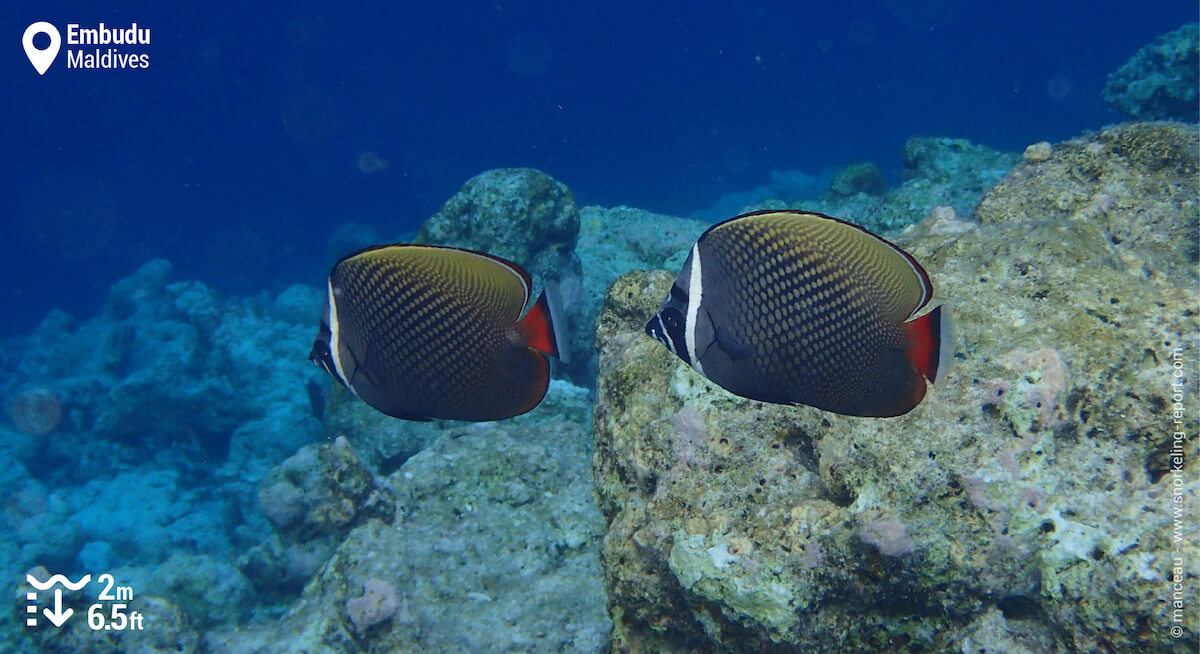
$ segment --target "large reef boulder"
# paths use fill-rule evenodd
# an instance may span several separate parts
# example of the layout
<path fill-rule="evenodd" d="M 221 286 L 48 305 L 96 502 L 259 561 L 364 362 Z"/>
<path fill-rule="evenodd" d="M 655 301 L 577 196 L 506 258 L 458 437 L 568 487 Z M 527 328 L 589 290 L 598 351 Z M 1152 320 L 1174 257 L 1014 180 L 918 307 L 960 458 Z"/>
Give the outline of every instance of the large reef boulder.
<path fill-rule="evenodd" d="M 1139 50 L 1124 64 L 1109 75 L 1103 94 L 1104 99 L 1130 119 L 1143 120 L 1179 120 L 1195 123 L 1200 115 L 1200 74 L 1195 63 L 1200 56 L 1200 24 L 1190 23 L 1163 35 Z"/>
<path fill-rule="evenodd" d="M 591 387 L 595 378 L 595 322 L 605 288 L 621 274 L 630 270 L 661 267 L 682 260 L 682 256 L 708 224 L 698 221 L 667 216 L 629 207 L 577 207 L 572 192 L 562 183 L 534 169 L 496 169 L 481 174 L 473 178 L 420 228 L 414 240 L 418 242 L 482 250 L 511 260 L 526 268 L 540 282 L 557 281 L 568 328 L 571 362 L 563 367 L 571 380 Z"/>
<path fill-rule="evenodd" d="M 269 472 L 259 484 L 258 508 L 273 527 L 275 535 L 242 556 L 238 566 L 267 593 L 284 593 L 301 588 L 352 528 L 372 519 L 390 522 L 395 514 L 395 504 L 388 489 L 380 485 L 371 470 L 358 459 L 346 438 L 338 437 L 331 443 L 307 445 Z"/>
<path fill-rule="evenodd" d="M 558 279 L 564 271 L 578 270 L 578 264 L 573 262 L 572 253 L 579 230 L 579 213 L 572 193 L 565 185 L 535 169 L 495 169 L 480 174 L 467 181 L 461 190 L 444 204 L 441 210 L 423 224 L 415 238 L 419 242 L 481 250 L 514 261 L 542 279 Z"/>
<path fill-rule="evenodd" d="M 1171 530 L 1174 501 L 1193 507 L 1199 499 L 1195 410 L 1196 313 L 1196 128 L 1164 124 L 1122 126 L 1057 146 L 1051 160 L 1021 164 L 982 200 L 976 225 L 943 210 L 894 239 L 924 264 L 957 320 L 956 365 L 915 411 L 894 419 L 865 419 L 751 401 L 727 393 L 689 368 L 641 331 L 675 276 L 673 271 L 638 272 L 622 277 L 609 288 L 598 323 L 599 368 L 593 469 L 602 511 L 610 524 L 602 552 L 609 592 L 615 652 L 808 651 L 1189 651 L 1197 648 L 1195 612 L 1173 623 L 1170 584 L 1196 585 L 1200 561 L 1177 555 Z M 1175 401 L 1187 407 L 1174 424 Z"/>
<path fill-rule="evenodd" d="M 573 194 L 566 185 L 537 170 L 531 169 L 494 169 L 473 177 L 431 217 L 418 229 L 415 242 L 479 250 L 508 259 L 525 268 L 535 279 L 535 283 L 555 282 L 568 291 L 581 285 L 582 271 L 575 249 L 580 229 L 580 213 Z M 575 381 L 587 380 L 591 333 L 585 332 L 585 336 L 573 336 L 569 348 L 576 361 L 565 368 Z M 582 303 L 563 303 L 569 333 L 576 334 L 579 326 L 594 320 L 595 308 Z"/>
<path fill-rule="evenodd" d="M 1126 123 L 1101 132 L 1054 146 L 1048 160 L 1023 162 L 982 199 L 974 215 L 983 224 L 1018 221 L 1090 223 L 1100 229 L 1121 254 L 1140 258 L 1148 269 L 1167 275 L 1196 275 L 1198 218 L 1196 186 L 1198 142 L 1196 128 L 1176 122 Z"/>

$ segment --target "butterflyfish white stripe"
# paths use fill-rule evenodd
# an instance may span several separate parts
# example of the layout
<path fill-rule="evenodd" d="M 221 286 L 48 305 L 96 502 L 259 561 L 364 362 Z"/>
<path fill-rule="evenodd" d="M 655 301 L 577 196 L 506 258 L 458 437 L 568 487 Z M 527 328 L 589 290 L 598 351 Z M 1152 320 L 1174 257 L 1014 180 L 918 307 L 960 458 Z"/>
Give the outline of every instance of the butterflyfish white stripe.
<path fill-rule="evenodd" d="M 702 375 L 705 374 L 696 349 L 696 326 L 698 313 L 702 299 L 702 271 L 699 247 L 699 241 L 692 247 L 691 258 L 691 268 L 689 276 L 689 294 L 685 324 L 685 342 L 691 364 L 694 369 Z"/>
<path fill-rule="evenodd" d="M 668 348 L 672 354 L 678 355 L 674 342 L 674 340 L 668 332 L 662 319 L 661 313 L 655 316 L 658 326 L 658 332 L 660 335 L 660 339 Z"/>
<path fill-rule="evenodd" d="M 330 279 L 327 283 L 328 303 L 329 312 L 327 318 L 330 331 L 329 342 L 330 354 L 338 377 L 347 388 L 357 396 L 357 393 L 346 377 L 340 357 L 340 334 L 337 305 L 337 299 Z"/>

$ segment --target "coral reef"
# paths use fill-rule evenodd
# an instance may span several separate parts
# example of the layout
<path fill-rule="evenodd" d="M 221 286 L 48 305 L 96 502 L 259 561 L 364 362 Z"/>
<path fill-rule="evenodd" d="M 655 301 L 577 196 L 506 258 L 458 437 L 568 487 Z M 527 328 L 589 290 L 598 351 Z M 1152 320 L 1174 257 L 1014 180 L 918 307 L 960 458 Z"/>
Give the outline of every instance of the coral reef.
<path fill-rule="evenodd" d="M 317 373 L 306 360 L 321 299 L 318 290 L 296 285 L 273 298 L 265 294 L 245 299 L 222 299 L 200 283 L 172 281 L 170 263 L 155 259 L 113 286 L 100 316 L 82 321 L 53 310 L 31 336 L 8 343 L 0 390 L 13 423 L 0 426 L 0 488 L 6 500 L 2 515 L 6 528 L 0 536 L 0 561 L 11 571 L 39 565 L 74 577 L 111 570 L 145 595 L 147 607 L 164 612 L 162 638 L 171 636 L 166 624 L 181 624 L 176 643 L 186 651 L 199 641 L 194 628 L 249 616 L 253 597 L 249 581 L 225 561 L 270 534 L 270 526 L 255 510 L 256 482 L 266 471 L 321 434 L 322 424 L 312 416 L 303 385 Z M 128 634 L 97 641 L 84 649 L 62 644 L 66 651 L 119 651 L 123 648 L 154 650 L 149 637 Z M 187 568 L 223 581 L 224 600 L 208 600 L 185 585 Z M 0 649 L 29 651 L 24 631 L 0 633 Z"/>
<path fill-rule="evenodd" d="M 222 299 L 200 284 L 172 282 L 169 263 L 157 261 L 115 286 L 103 316 L 80 322 L 60 312 L 53 312 L 34 335 L 5 347 L 4 398 L 20 419 L 0 426 L 0 490 L 5 496 L 0 558 L 12 571 L 38 564 L 73 577 L 106 570 L 138 592 L 134 603 L 156 629 L 97 636 L 78 618 L 61 630 L 27 630 L 12 620 L 0 632 L 0 646 L 7 651 L 139 651 L 274 652 L 303 633 L 321 650 L 362 651 L 377 636 L 385 643 L 469 642 L 487 650 L 499 635 L 527 651 L 600 651 L 608 636 L 598 555 L 601 524 L 588 477 L 591 398 L 587 390 L 556 378 L 538 410 L 502 425 L 423 424 L 387 419 L 326 379 L 307 361 L 321 300 L 319 289 L 295 285 L 272 298 Z M 394 589 L 397 611 L 372 626 L 361 601 L 370 578 Z M 298 628 L 283 618 L 288 607 L 321 625 L 328 615 L 339 627 L 329 632 Z M 94 595 L 69 597 L 69 607 L 85 612 Z M 363 576 L 335 584 L 336 576 L 362 565 Z M 444 632 L 435 624 L 453 614 L 461 629 Z M 24 592 L 10 585 L 18 610 L 24 612 Z M 392 597 L 376 593 L 378 609 L 387 609 Z M 321 382 L 310 399 L 309 381 Z"/>
<path fill-rule="evenodd" d="M 604 291 L 619 275 L 632 269 L 679 268 L 691 244 L 710 224 L 749 210 L 792 206 L 827 213 L 879 231 L 895 230 L 916 222 L 936 206 L 950 204 L 962 215 L 968 215 L 985 189 L 996 183 L 1020 158 L 961 140 L 920 138 L 910 140 L 905 148 L 906 183 L 888 192 L 877 164 L 857 164 L 816 177 L 795 171 L 771 173 L 771 185 L 719 201 L 712 211 L 696 212 L 704 221 L 673 217 L 628 207 L 577 207 L 570 191 L 561 183 L 531 168 L 490 170 L 469 180 L 417 233 L 416 241 L 485 250 L 509 258 L 527 268 L 540 281 L 557 281 L 570 333 L 571 363 L 556 367 L 575 383 L 592 386 L 596 377 L 594 327 Z M 406 428 L 407 440 L 392 439 L 377 456 L 399 462 L 421 449 L 436 429 L 423 436 Z M 337 232 L 340 240 L 360 231 L 349 225 Z M 360 450 L 362 457 L 374 462 L 378 453 Z M 395 431 L 380 421 L 380 430 Z M 818 199 L 823 188 L 830 189 L 823 199 Z"/>
<path fill-rule="evenodd" d="M 370 519 L 392 522 L 395 512 L 395 502 L 389 489 L 378 482 L 371 470 L 359 461 L 348 440 L 343 436 L 330 443 L 305 446 L 268 473 L 259 483 L 258 508 L 274 528 L 275 536 L 248 550 L 238 561 L 239 568 L 267 594 L 299 590 L 328 558 L 338 544 L 352 528 Z"/>
<path fill-rule="evenodd" d="M 398 507 L 393 521 L 369 520 L 352 529 L 305 589 L 301 599 L 279 621 L 208 632 L 205 643 L 211 652 L 313 652 L 469 651 L 598 652 L 606 648 L 609 625 L 605 615 L 598 549 L 603 524 L 594 504 L 588 470 L 590 440 L 584 427 L 588 394 L 556 380 L 542 408 L 506 422 L 445 426 L 443 435 L 376 484 L 390 487 Z M 364 433 L 344 434 L 352 442 L 369 440 Z"/>
<path fill-rule="evenodd" d="M 1195 63 L 1200 56 L 1200 24 L 1190 23 L 1161 36 L 1135 53 L 1130 60 L 1109 75 L 1103 94 L 1104 99 L 1130 119 L 1141 120 L 1177 120 L 1195 123 L 1200 117 L 1200 74 Z"/>
<path fill-rule="evenodd" d="M 319 424 L 304 420 L 305 406 L 296 402 L 295 388 L 302 387 L 310 369 L 303 354 L 311 344 L 312 319 L 319 311 L 320 295 L 288 289 L 274 301 L 264 296 L 225 303 L 200 283 L 169 281 L 171 264 L 155 259 L 113 286 L 100 317 L 80 323 L 63 312 L 52 311 L 23 346 L 14 371 L 0 380 L 0 393 L 20 399 L 36 391 L 41 399 L 39 421 L 46 422 L 44 405 L 57 398 L 61 414 L 51 437 L 36 438 L 38 429 L 26 429 L 7 446 L 39 448 L 41 460 L 78 460 L 79 465 L 62 471 L 80 479 L 101 478 L 126 465 L 140 463 L 142 447 L 164 445 L 199 459 L 224 459 L 231 447 L 247 446 L 246 456 L 259 452 L 273 464 L 319 432 Z M 252 421 L 264 419 L 290 425 L 290 436 L 231 445 L 237 431 Z M 285 413 L 301 407 L 300 416 L 276 419 L 275 412 Z M 302 300 L 305 306 L 302 318 L 293 307 Z"/>
<path fill-rule="evenodd" d="M 904 147 L 904 184 L 893 192 L 890 205 L 909 219 L 897 226 L 902 227 L 920 222 L 935 205 L 952 206 L 960 216 L 969 216 L 983 194 L 1006 176 L 1009 170 L 1021 160 L 1020 155 L 997 151 L 983 145 L 973 144 L 963 139 L 919 137 L 908 140 Z"/>
<path fill-rule="evenodd" d="M 1021 159 L 1019 155 L 1001 152 L 960 139 L 918 137 L 907 140 L 903 152 L 903 184 L 888 191 L 877 165 L 872 163 L 853 164 L 831 174 L 827 193 L 821 195 L 790 197 L 776 190 L 774 173 L 772 185 L 744 194 L 735 194 L 714 205 L 724 211 L 696 212 L 710 224 L 750 210 L 791 208 L 820 212 L 846 220 L 880 233 L 896 231 L 919 222 L 936 206 L 951 206 L 959 215 L 969 216 L 985 191 L 1004 177 Z"/>
<path fill-rule="evenodd" d="M 950 302 L 960 335 L 948 382 L 909 415 L 887 420 L 848 418 L 808 408 L 760 404 L 724 393 L 641 332 L 675 275 L 671 272 L 632 273 L 613 283 L 598 321 L 599 381 L 595 420 L 595 476 L 602 510 L 609 523 L 603 551 L 616 650 L 633 652 L 838 650 L 845 651 L 1162 651 L 1197 647 L 1195 615 L 1186 616 L 1182 640 L 1172 639 L 1168 580 L 1179 575 L 1192 586 L 1200 576 L 1200 561 L 1188 560 L 1172 572 L 1171 510 L 1174 493 L 1192 505 L 1200 498 L 1194 437 L 1183 443 L 1188 467 L 1178 479 L 1165 464 L 1172 431 L 1170 411 L 1175 356 L 1195 361 L 1199 323 L 1194 307 L 1197 195 L 1195 128 L 1163 124 L 1121 126 L 1055 146 L 1050 160 L 1022 163 L 982 199 L 978 226 L 949 230 L 938 215 L 896 237 L 932 274 L 938 296 Z M 1183 416 L 1182 432 L 1196 434 L 1196 418 Z"/>
<path fill-rule="evenodd" d="M 374 411 L 307 362 L 323 289 L 301 285 L 248 298 L 224 298 L 198 282 L 173 281 L 169 262 L 153 260 L 113 286 L 100 316 L 83 321 L 54 310 L 32 334 L 0 347 L 0 397 L 8 420 L 0 425 L 0 561 L 11 570 L 108 573 L 138 591 L 134 604 L 154 629 L 96 634 L 77 618 L 58 631 L 0 624 L 0 650 L 81 652 L 686 651 L 872 650 L 919 651 L 1133 651 L 1196 647 L 1195 639 L 1167 640 L 1167 585 L 1177 576 L 1195 585 L 1197 561 L 1174 570 L 1168 512 L 1173 493 L 1195 505 L 1196 440 L 1174 441 L 1168 422 L 1178 361 L 1196 357 L 1197 130 L 1189 125 L 1152 123 L 1120 126 L 1017 156 L 950 139 L 913 139 L 906 149 L 906 182 L 882 194 L 870 166 L 842 171 L 835 192 L 816 200 L 832 175 L 774 174 L 766 206 L 800 205 L 885 230 L 926 265 L 959 324 L 955 369 L 914 413 L 892 420 L 864 420 L 748 401 L 716 388 L 641 333 L 705 223 L 622 207 L 576 207 L 567 187 L 534 170 L 489 171 L 470 181 L 421 231 L 420 239 L 498 252 L 559 283 L 574 333 L 570 379 L 588 383 L 599 373 L 598 391 L 556 377 L 542 405 L 517 419 L 483 424 L 397 422 Z M 26 612 L 26 589 L 16 574 L 8 579 L 12 612 Z M 337 249 L 374 238 L 353 225 L 336 234 Z M 66 606 L 84 613 L 97 592 L 91 587 L 64 597 Z M 1189 464 L 1181 478 L 1171 471 L 1181 444 Z M 1186 434 L 1200 426 L 1183 414 Z"/>

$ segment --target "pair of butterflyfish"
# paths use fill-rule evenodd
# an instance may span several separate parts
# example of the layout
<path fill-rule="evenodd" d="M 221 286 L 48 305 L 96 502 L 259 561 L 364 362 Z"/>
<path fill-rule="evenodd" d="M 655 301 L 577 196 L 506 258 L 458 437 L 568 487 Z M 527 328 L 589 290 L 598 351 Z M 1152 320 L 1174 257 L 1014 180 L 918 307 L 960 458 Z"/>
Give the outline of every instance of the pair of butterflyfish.
<path fill-rule="evenodd" d="M 659 310 L 644 329 L 697 372 L 734 394 L 769 403 L 806 405 L 845 415 L 882 417 L 906 414 L 924 399 L 927 381 L 936 382 L 947 368 L 950 313 L 939 306 L 917 316 L 932 300 L 933 286 L 925 270 L 906 251 L 860 227 L 822 214 L 798 211 L 762 211 L 741 215 L 710 227 L 697 240 Z M 368 248 L 339 260 L 329 275 L 325 311 L 310 358 L 376 410 L 397 418 L 487 421 L 511 417 L 532 410 L 545 396 L 550 376 L 549 357 L 564 358 L 566 343 L 556 302 L 544 290 L 526 311 L 532 288 L 530 276 L 516 264 L 482 252 L 423 245 L 395 244 Z"/>

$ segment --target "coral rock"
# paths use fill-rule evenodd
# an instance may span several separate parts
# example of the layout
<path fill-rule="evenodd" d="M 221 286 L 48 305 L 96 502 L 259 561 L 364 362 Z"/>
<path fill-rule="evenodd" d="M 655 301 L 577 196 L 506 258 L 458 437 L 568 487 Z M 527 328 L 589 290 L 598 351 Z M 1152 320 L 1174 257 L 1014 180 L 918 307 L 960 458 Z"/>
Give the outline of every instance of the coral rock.
<path fill-rule="evenodd" d="M 883 175 L 877 164 L 871 162 L 849 165 L 838 171 L 832 179 L 830 186 L 830 193 L 839 198 L 849 197 L 862 193 L 873 196 L 882 196 L 886 188 Z"/>
<path fill-rule="evenodd" d="M 1045 141 L 1043 141 L 1027 146 L 1023 154 L 1024 161 L 1033 163 L 1045 161 L 1051 158 L 1053 151 L 1051 144 Z"/>
<path fill-rule="evenodd" d="M 945 388 L 935 388 L 911 414 L 887 420 L 851 418 L 808 408 L 758 403 L 729 394 L 686 366 L 641 330 L 674 277 L 666 271 L 627 274 L 611 285 L 598 321 L 599 366 L 593 467 L 602 511 L 610 524 L 603 551 L 616 650 L 639 652 L 825 650 L 980 651 L 980 638 L 995 638 L 988 651 L 1016 642 L 1033 651 L 1158 651 L 1196 647 L 1196 615 L 1185 616 L 1183 640 L 1170 639 L 1171 609 L 1163 598 L 1173 493 L 1192 505 L 1200 500 L 1197 441 L 1172 439 L 1168 423 L 1175 357 L 1196 361 L 1195 335 L 1200 327 L 1194 307 L 1197 189 L 1195 128 L 1155 124 L 1118 127 L 1057 146 L 1051 161 L 1020 165 L 982 201 L 977 228 L 948 232 L 923 223 L 895 239 L 931 272 L 938 297 L 949 301 L 960 336 Z M 1100 192 L 1117 197 L 1106 212 L 1080 214 Z M 1171 447 L 1179 447 L 1187 466 L 1177 479 L 1167 463 Z M 1200 561 L 1189 560 L 1179 573 L 1190 585 L 1200 576 Z M 1180 431 L 1195 435 L 1200 423 L 1183 415 Z"/>
<path fill-rule="evenodd" d="M 1197 71 L 1196 61 L 1200 54 L 1200 25 L 1193 23 L 1163 35 L 1134 54 L 1129 61 L 1109 75 L 1103 94 L 1104 99 L 1130 118 L 1138 120 L 1177 120 L 1195 122 L 1200 114 L 1200 75 Z"/>
<path fill-rule="evenodd" d="M 372 577 L 363 583 L 363 595 L 347 601 L 346 608 L 347 614 L 356 631 L 360 634 L 364 634 L 373 627 L 392 618 L 400 608 L 400 600 L 395 589 L 390 582 Z"/>

